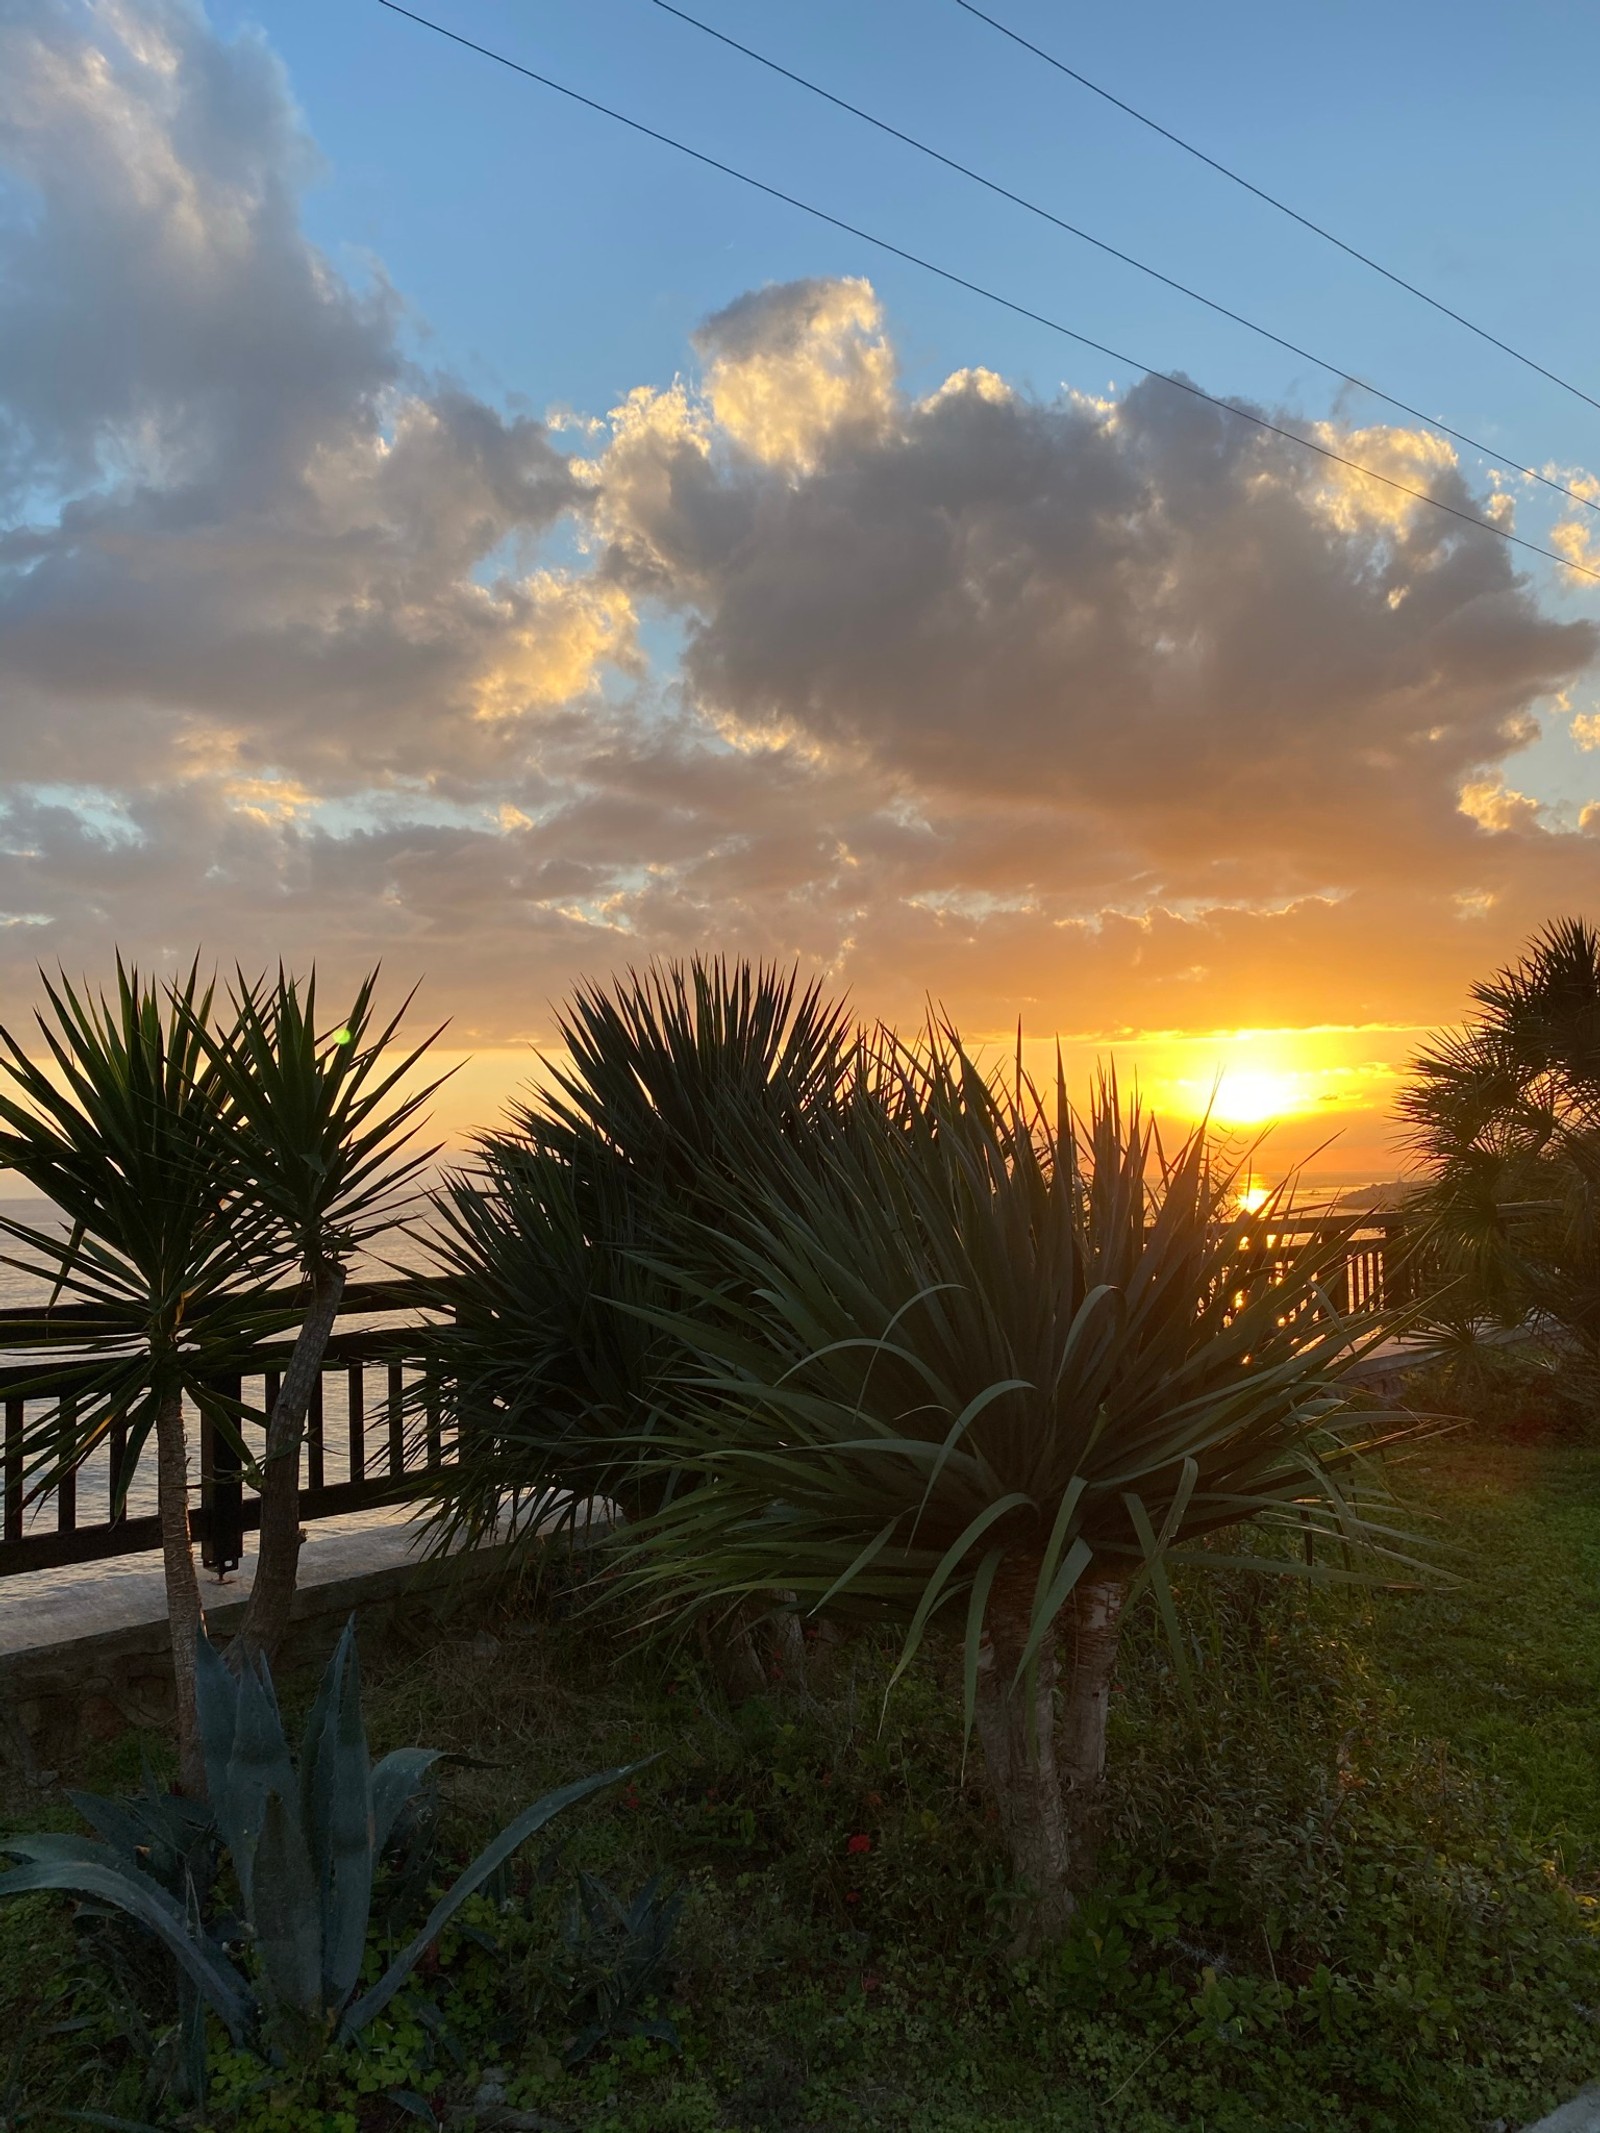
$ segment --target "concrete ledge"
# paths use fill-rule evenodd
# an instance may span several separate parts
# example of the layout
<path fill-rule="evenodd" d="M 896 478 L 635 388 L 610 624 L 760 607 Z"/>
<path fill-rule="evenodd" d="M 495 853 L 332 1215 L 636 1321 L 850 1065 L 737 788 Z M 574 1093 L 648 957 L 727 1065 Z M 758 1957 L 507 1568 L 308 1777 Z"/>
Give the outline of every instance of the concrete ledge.
<path fill-rule="evenodd" d="M 1600 2084 L 1586 2089 L 1534 2125 L 1524 2129 L 1524 2133 L 1600 2133 Z"/>
<path fill-rule="evenodd" d="M 170 1645 L 160 1558 L 141 1556 L 65 1571 L 36 1572 L 0 1581 L 0 1761 L 33 1776 L 132 1726 L 164 1728 L 172 1716 Z M 359 1614 L 366 1643 L 400 1627 L 426 1629 L 504 1571 L 510 1551 L 500 1545 L 439 1557 L 422 1556 L 415 1524 L 371 1513 L 311 1527 L 304 1547 L 286 1657 L 292 1663 L 321 1655 L 352 1610 Z M 251 1581 L 247 1568 L 226 1582 L 203 1576 L 201 1593 L 209 1628 L 226 1637 L 241 1620 Z"/>

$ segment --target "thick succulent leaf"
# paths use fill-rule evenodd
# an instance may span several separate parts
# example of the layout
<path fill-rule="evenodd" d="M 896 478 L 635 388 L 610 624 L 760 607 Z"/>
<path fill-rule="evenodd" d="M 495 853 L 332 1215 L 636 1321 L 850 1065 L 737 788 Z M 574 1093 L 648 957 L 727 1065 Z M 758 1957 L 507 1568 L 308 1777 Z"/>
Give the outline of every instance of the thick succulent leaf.
<path fill-rule="evenodd" d="M 375 1851 L 371 1765 L 362 1715 L 359 1664 L 352 1617 L 327 1670 L 320 1728 L 309 1732 L 301 1773 L 306 1808 L 304 1822 L 321 1896 L 321 1927 L 324 2003 L 331 2010 L 340 2007 L 358 1978 L 368 1930 Z"/>
<path fill-rule="evenodd" d="M 111 1904 L 160 1939 L 226 2026 L 236 2042 L 242 2041 L 253 2019 L 256 2004 L 242 1976 L 215 1945 L 194 1930 L 182 1909 L 165 1890 L 147 1877 L 91 1858 L 58 1856 L 40 1858 L 0 1875 L 0 1897 L 47 1889 L 80 1895 Z"/>
<path fill-rule="evenodd" d="M 24 1832 L 0 1840 L 0 1853 L 35 1862 L 52 1861 L 92 1863 L 117 1871 L 129 1871 L 129 1858 L 118 1848 L 106 1842 L 74 1833 L 48 1832 Z"/>
<path fill-rule="evenodd" d="M 298 1788 L 269 1674 L 257 1658 L 251 1657 L 237 1683 L 234 1736 L 218 1786 L 212 1790 L 212 1805 L 232 1858 L 247 1916 L 252 1914 L 256 1856 L 271 1799 L 278 1798 L 298 1823 Z M 213 1683 L 227 1667 L 213 1650 L 207 1676 Z"/>
<path fill-rule="evenodd" d="M 512 1853 L 556 1816 L 601 1789 L 627 1778 L 644 1764 L 634 1763 L 577 1781 L 544 1796 L 523 1812 L 478 1856 L 437 1903 L 421 1930 L 395 1959 L 374 1986 L 346 2010 L 339 2034 L 347 2040 L 356 2037 L 395 1995 L 456 1911 Z"/>
<path fill-rule="evenodd" d="M 216 1830 L 210 1804 L 152 1788 L 124 1799 L 115 1800 L 75 1790 L 68 1793 L 69 1800 L 88 1823 L 128 1862 L 138 1862 L 160 1879 L 177 1872 L 198 1844 Z"/>
<path fill-rule="evenodd" d="M 277 2005 L 312 2020 L 322 2012 L 323 1957 L 321 1892 L 291 1794 L 288 1804 L 276 1790 L 267 1794 L 260 1832 L 255 1847 L 251 1908 L 255 1941 L 269 1998 Z"/>
<path fill-rule="evenodd" d="M 224 1800 L 227 1790 L 227 1773 L 237 1731 L 240 1682 L 202 1629 L 196 1637 L 196 1699 L 208 1795 L 215 1807 Z M 234 1849 L 232 1832 L 226 1820 L 219 1817 L 225 1840 Z"/>
<path fill-rule="evenodd" d="M 429 1773 L 445 1751 L 413 1746 L 392 1751 L 373 1768 L 371 1779 L 373 1811 L 373 1858 L 378 1860 L 389 1843 L 399 1816 L 422 1789 Z"/>

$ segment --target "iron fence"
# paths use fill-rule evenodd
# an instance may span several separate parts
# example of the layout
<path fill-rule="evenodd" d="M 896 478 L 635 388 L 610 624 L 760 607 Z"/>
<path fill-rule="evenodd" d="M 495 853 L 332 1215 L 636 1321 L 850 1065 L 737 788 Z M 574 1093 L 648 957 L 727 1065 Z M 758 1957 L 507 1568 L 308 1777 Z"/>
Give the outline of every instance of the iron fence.
<path fill-rule="evenodd" d="M 350 1284 L 310 1402 L 301 1453 L 300 1516 L 305 1522 L 417 1499 L 456 1450 L 422 1338 L 427 1309 L 420 1284 L 403 1280 Z M 37 1361 L 0 1366 L 3 1456 L 0 1460 L 0 1576 L 127 1555 L 160 1547 L 152 1451 L 128 1473 L 127 1429 L 114 1423 L 91 1455 L 45 1491 L 26 1489 L 23 1450 L 29 1407 L 57 1415 L 64 1445 L 73 1442 L 77 1415 L 68 1377 L 46 1396 L 35 1390 L 41 1369 Z M 1403 1223 L 1390 1217 L 1357 1228 L 1325 1217 L 1268 1223 L 1245 1241 L 1250 1270 L 1283 1268 L 1311 1241 L 1347 1240 L 1343 1261 L 1330 1286 L 1328 1302 L 1338 1312 L 1401 1307 L 1417 1295 L 1421 1273 Z M 206 1565 L 226 1571 L 242 1560 L 245 1534 L 259 1526 L 260 1508 L 235 1442 L 206 1415 L 193 1416 L 199 1443 L 199 1497 L 190 1519 Z M 256 1349 L 246 1370 L 216 1384 L 227 1400 L 269 1413 L 291 1348 L 287 1339 Z M 38 1331 L 39 1312 L 0 1310 L 0 1352 Z M 74 1317 L 70 1306 L 51 1315 L 56 1330 Z M 247 1445 L 263 1431 L 248 1420 L 241 1431 Z"/>
<path fill-rule="evenodd" d="M 426 1491 L 432 1473 L 454 1455 L 421 1334 L 427 1322 L 421 1288 L 405 1280 L 349 1284 L 311 1396 L 300 1457 L 300 1517 L 305 1522 L 414 1499 Z M 15 1359 L 0 1368 L 0 1577 L 158 1549 L 161 1538 L 155 1507 L 154 1446 L 149 1439 L 131 1467 L 127 1427 L 114 1421 L 91 1453 L 47 1488 L 27 1485 L 23 1449 L 30 1422 L 55 1416 L 64 1448 L 75 1440 L 79 1397 L 72 1376 L 87 1384 L 92 1363 L 55 1365 L 52 1386 L 42 1391 L 40 1361 Z M 260 1526 L 260 1499 L 249 1484 L 239 1444 L 205 1412 L 189 1417 L 199 1449 L 199 1492 L 190 1521 L 206 1566 L 227 1571 L 242 1560 L 245 1534 Z M 285 1339 L 260 1345 L 241 1370 L 214 1382 L 225 1401 L 269 1414 L 293 1343 Z M 41 1313 L 27 1308 L 0 1311 L 0 1351 L 14 1355 L 37 1342 Z M 241 1426 L 242 1441 L 254 1453 L 263 1440 L 264 1426 L 248 1417 Z M 57 1341 L 76 1316 L 68 1306 L 51 1314 Z"/>

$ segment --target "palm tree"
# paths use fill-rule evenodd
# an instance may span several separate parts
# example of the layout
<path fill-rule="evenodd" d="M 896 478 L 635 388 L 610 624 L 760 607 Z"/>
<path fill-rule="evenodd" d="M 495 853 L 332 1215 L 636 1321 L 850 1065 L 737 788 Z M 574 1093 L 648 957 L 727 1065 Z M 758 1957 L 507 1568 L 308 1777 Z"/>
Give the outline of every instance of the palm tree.
<path fill-rule="evenodd" d="M 67 1218 L 66 1236 L 20 1220 L 0 1217 L 0 1232 L 24 1250 L 7 1262 L 50 1283 L 52 1298 L 38 1329 L 41 1339 L 91 1356 L 72 1404 L 42 1416 L 31 1431 L 30 1472 L 45 1481 L 82 1462 L 120 1421 L 128 1429 L 122 1488 L 152 1430 L 156 1439 L 158 1504 L 177 1703 L 181 1787 L 202 1793 L 205 1783 L 195 1707 L 195 1652 L 202 1611 L 190 1537 L 185 1400 L 236 1433 L 238 1415 L 214 1388 L 283 1317 L 260 1300 L 286 1259 L 278 1219 L 234 1182 L 229 1142 L 238 1118 L 204 1033 L 213 1005 L 194 968 L 173 988 L 148 982 L 119 961 L 114 995 L 81 996 L 66 979 L 44 980 L 48 1009 L 36 1017 L 47 1057 L 37 1062 L 11 1030 L 0 1031 L 0 1161 L 41 1191 Z M 51 1318 L 62 1296 L 90 1308 L 95 1322 L 87 1334 Z"/>
<path fill-rule="evenodd" d="M 620 1536 L 626 1577 L 658 1623 L 786 1591 L 818 1610 L 845 1610 L 899 1626 L 902 1671 L 929 1632 L 947 1632 L 962 1649 L 966 1723 L 976 1728 L 1018 1881 L 1031 1895 L 1023 1940 L 1058 1934 L 1091 1861 L 1104 1767 L 1107 1710 L 1125 1602 L 1139 1581 L 1152 1583 L 1177 1639 L 1165 1567 L 1173 1562 L 1305 1571 L 1313 1543 L 1388 1548 L 1354 1471 L 1363 1450 L 1385 1439 L 1383 1418 L 1347 1416 L 1340 1367 L 1382 1332 L 1377 1319 L 1341 1317 L 1329 1297 L 1343 1242 L 1326 1236 L 1284 1264 L 1261 1248 L 1280 1206 L 1236 1214 L 1233 1170 L 1214 1165 L 1203 1130 L 1166 1155 L 1143 1113 L 1103 1082 L 1080 1129 L 1059 1086 L 1052 1115 L 1021 1079 L 1009 1094 L 981 1073 L 947 1030 L 916 1056 L 888 1040 L 865 1070 L 872 1091 L 831 1138 L 826 1160 L 731 1164 L 716 1226 L 718 1272 L 693 1269 L 669 1329 L 695 1363 L 646 1449 L 668 1483 L 658 1512 Z M 1248 1523 L 1293 1537 L 1296 1552 L 1231 1554 L 1212 1537 Z"/>
<path fill-rule="evenodd" d="M 1418 1056 L 1399 1106 L 1427 1178 L 1415 1204 L 1431 1218 L 1435 1252 L 1448 1287 L 1439 1309 L 1463 1330 L 1484 1318 L 1512 1324 L 1532 1315 L 1558 1327 L 1572 1345 L 1592 1391 L 1600 1375 L 1600 933 L 1580 919 L 1564 919 L 1543 928 L 1518 962 L 1471 988 L 1476 1011 L 1464 1029 L 1439 1037 Z"/>
<path fill-rule="evenodd" d="M 352 1257 L 401 1215 L 408 1190 L 437 1150 L 410 1147 L 422 1111 L 443 1081 L 406 1088 L 439 1029 L 397 1057 L 393 1044 L 413 993 L 381 1029 L 372 1024 L 377 970 L 361 981 L 348 1014 L 329 1030 L 318 1030 L 316 968 L 303 983 L 280 968 L 273 987 L 238 979 L 231 1027 L 218 1033 L 197 1013 L 193 1033 L 229 1109 L 229 1186 L 233 1196 L 271 1221 L 300 1272 L 305 1298 L 303 1319 L 268 1422 L 260 1480 L 261 1522 L 255 1578 L 229 1662 L 238 1669 L 254 1654 L 272 1659 L 288 1624 L 295 1591 L 300 1543 L 299 1456 L 308 1406 L 342 1299 Z"/>
<path fill-rule="evenodd" d="M 664 1255 L 680 1266 L 717 1202 L 717 1181 L 769 1149 L 799 1149 L 841 1101 L 856 1039 L 846 1011 L 791 971 L 697 958 L 581 990 L 558 1024 L 558 1052 L 504 1128 L 479 1140 L 473 1165 L 447 1182 L 429 1243 L 441 1273 L 437 1295 L 452 1321 L 437 1334 L 437 1381 L 457 1433 L 458 1459 L 438 1476 L 439 1533 L 483 1535 L 511 1500 L 573 1520 L 593 1498 L 611 1498 L 633 1514 L 648 1507 L 653 1481 L 637 1450 L 657 1411 L 678 1349 L 646 1316 L 663 1295 L 659 1265 Z"/>

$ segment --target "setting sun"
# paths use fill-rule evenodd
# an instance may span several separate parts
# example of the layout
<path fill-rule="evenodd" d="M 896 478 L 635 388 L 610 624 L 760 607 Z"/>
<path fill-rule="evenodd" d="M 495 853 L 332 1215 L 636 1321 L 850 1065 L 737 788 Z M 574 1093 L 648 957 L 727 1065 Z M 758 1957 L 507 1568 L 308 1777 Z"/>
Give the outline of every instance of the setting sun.
<path fill-rule="evenodd" d="M 1248 1069 L 1223 1072 L 1212 1109 L 1212 1117 L 1221 1124 L 1252 1125 L 1269 1123 L 1289 1116 L 1306 1107 L 1306 1075 L 1285 1071 Z"/>

